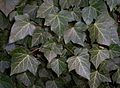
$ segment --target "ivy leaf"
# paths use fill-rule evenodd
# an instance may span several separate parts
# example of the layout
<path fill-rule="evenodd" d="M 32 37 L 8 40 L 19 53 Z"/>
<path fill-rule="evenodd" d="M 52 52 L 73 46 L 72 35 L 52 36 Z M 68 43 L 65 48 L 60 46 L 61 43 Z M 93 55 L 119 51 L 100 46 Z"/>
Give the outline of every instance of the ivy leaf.
<path fill-rule="evenodd" d="M 106 59 L 108 59 L 110 55 L 109 56 L 109 51 L 106 49 L 101 49 L 96 46 L 89 51 L 91 55 L 91 60 L 90 60 L 94 65 L 96 69 L 97 69 L 100 64 Z"/>
<path fill-rule="evenodd" d="M 89 28 L 90 36 L 92 42 L 94 42 L 96 39 L 99 44 L 108 45 L 108 46 L 113 43 L 118 44 L 119 44 L 119 40 L 117 32 L 117 25 L 115 21 L 106 13 L 107 14 L 100 14 L 102 15 L 98 16 L 97 21 L 93 24 L 95 25 L 91 25 Z"/>
<path fill-rule="evenodd" d="M 92 72 L 90 76 L 90 81 L 89 82 L 90 88 L 96 88 L 103 82 L 111 82 L 110 78 L 107 77 L 103 75 L 97 71 L 93 72 Z"/>
<path fill-rule="evenodd" d="M 13 85 L 13 84 L 10 78 L 7 76 L 1 73 L 0 74 L 0 88 L 14 88 Z"/>
<path fill-rule="evenodd" d="M 47 81 L 46 84 L 46 88 L 58 88 L 58 87 L 55 81 Z"/>
<path fill-rule="evenodd" d="M 120 3 L 120 1 L 118 0 L 104 0 L 107 1 L 108 6 L 109 4 L 110 11 L 111 11 L 117 6 L 115 5 L 119 5 Z"/>
<path fill-rule="evenodd" d="M 18 73 L 24 72 L 28 70 L 35 75 L 37 70 L 38 66 L 40 63 L 36 58 L 29 54 L 29 51 L 22 47 L 18 48 L 17 48 L 11 52 L 12 59 L 11 64 L 11 75 Z"/>
<path fill-rule="evenodd" d="M 66 44 L 71 41 L 74 43 L 80 44 L 80 45 L 84 46 L 84 43 L 86 36 L 84 32 L 87 28 L 87 26 L 83 23 L 79 21 L 79 22 L 76 23 L 75 26 L 65 31 L 64 36 L 64 40 Z"/>
<path fill-rule="evenodd" d="M 66 64 L 62 61 L 58 59 L 53 60 L 50 64 L 50 66 L 54 72 L 58 75 L 58 78 L 62 73 L 62 72 L 66 70 Z"/>
<path fill-rule="evenodd" d="M 82 49 L 78 56 L 73 56 L 67 59 L 69 60 L 67 60 L 69 71 L 70 71 L 75 69 L 76 73 L 83 77 L 87 78 L 89 81 L 90 77 L 90 66 L 89 57 L 88 50 L 87 49 L 83 49 L 83 51 Z"/>
<path fill-rule="evenodd" d="M 69 8 L 71 6 L 78 6 L 80 4 L 81 0 L 60 0 L 59 2 L 62 9 Z"/>
<path fill-rule="evenodd" d="M 115 74 L 114 72 L 113 79 L 116 83 L 120 84 L 120 70 L 119 68 Z"/>
<path fill-rule="evenodd" d="M 46 25 L 51 26 L 51 30 L 55 32 L 57 34 L 59 35 L 57 36 L 62 36 L 65 30 L 66 26 L 67 24 L 68 26 L 68 22 L 75 20 L 73 19 L 71 14 L 69 14 L 71 13 L 66 10 L 63 10 L 58 13 L 50 14 L 46 17 L 45 21 L 46 19 L 45 24 Z"/>
<path fill-rule="evenodd" d="M 42 43 L 42 44 L 46 43 L 44 42 L 48 40 L 51 38 L 52 38 L 52 37 L 48 31 L 47 31 L 43 28 L 39 27 L 38 29 L 37 27 L 32 36 L 32 46 L 38 45 L 38 44 Z M 47 36 L 46 37 L 46 35 L 47 35 Z"/>
<path fill-rule="evenodd" d="M 9 13 L 13 10 L 14 10 L 15 6 L 19 3 L 20 0 L 0 0 L 0 10 L 3 11 L 3 12 L 7 17 Z"/>
<path fill-rule="evenodd" d="M 110 51 L 110 56 L 113 60 L 115 57 L 119 57 L 120 55 L 120 46 L 116 44 L 114 44 L 110 45 L 109 49 L 110 47 L 109 53 Z"/>
<path fill-rule="evenodd" d="M 44 18 L 50 14 L 54 14 L 54 13 L 58 12 L 58 9 L 55 5 L 54 7 L 54 3 L 53 0 L 44 0 L 44 3 L 41 5 L 40 6 L 37 13 L 37 17 Z"/>
<path fill-rule="evenodd" d="M 107 7 L 104 1 L 102 0 L 89 0 L 89 3 L 91 7 L 95 9 L 98 14 L 100 14 L 108 11 L 107 8 Z"/>
<path fill-rule="evenodd" d="M 96 19 L 97 15 L 97 14 L 96 10 L 92 7 L 91 6 L 83 8 L 82 13 L 83 20 L 87 23 L 85 24 L 89 24 L 88 25 L 92 23 L 93 19 Z"/>
<path fill-rule="evenodd" d="M 2 72 L 2 74 L 5 70 L 6 69 L 10 67 L 10 63 L 7 61 L 0 61 L 0 72 Z"/>
<path fill-rule="evenodd" d="M 13 26 L 12 27 L 9 40 L 9 43 L 11 43 L 15 42 L 24 38 L 28 35 L 32 35 L 35 29 L 35 26 L 29 22 L 29 17 L 26 13 L 25 15 L 19 15 L 15 17 L 15 21 L 16 20 Z"/>
<path fill-rule="evenodd" d="M 46 42 L 40 49 L 41 52 L 44 52 L 44 56 L 46 57 L 49 63 L 56 57 L 58 56 L 56 55 L 61 55 L 61 52 L 63 48 L 61 45 L 57 45 L 54 41 L 50 41 L 50 40 Z"/>

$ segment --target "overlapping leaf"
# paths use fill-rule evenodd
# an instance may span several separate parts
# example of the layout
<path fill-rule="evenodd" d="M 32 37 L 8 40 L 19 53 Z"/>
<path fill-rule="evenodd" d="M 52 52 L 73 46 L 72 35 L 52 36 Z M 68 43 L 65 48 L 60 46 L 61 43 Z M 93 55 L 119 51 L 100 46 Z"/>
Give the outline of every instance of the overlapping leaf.
<path fill-rule="evenodd" d="M 115 21 L 106 13 L 107 14 L 102 14 L 98 17 L 96 22 L 95 22 L 93 26 L 92 24 L 89 28 L 90 36 L 92 42 L 96 42 L 94 41 L 97 40 L 97 42 L 104 45 L 108 45 L 108 46 L 113 43 L 118 44 L 119 44 L 119 40 L 117 32 L 117 25 Z"/>
<path fill-rule="evenodd" d="M 103 75 L 97 71 L 93 72 L 92 72 L 90 76 L 90 81 L 89 82 L 90 88 L 98 88 L 99 85 L 103 82 L 111 82 L 110 78 L 107 77 Z"/>
<path fill-rule="evenodd" d="M 113 75 L 113 80 L 117 82 L 116 83 L 120 84 L 120 69 L 116 70 L 118 71 Z"/>
<path fill-rule="evenodd" d="M 27 50 L 22 47 L 23 48 L 18 48 L 11 52 L 11 55 L 13 59 L 12 58 L 11 67 L 11 75 L 18 73 L 24 72 L 28 70 L 35 75 L 37 70 L 38 66 L 40 63 L 36 58 L 31 55 L 30 56 L 28 51 L 29 50 Z"/>
<path fill-rule="evenodd" d="M 7 61 L 0 61 L 0 72 L 2 72 L 2 74 L 5 70 L 6 69 L 10 67 L 10 63 Z"/>
<path fill-rule="evenodd" d="M 79 21 L 79 22 L 76 23 L 75 26 L 65 31 L 64 36 L 65 43 L 67 43 L 71 41 L 74 43 L 80 44 L 80 45 L 84 46 L 84 43 L 86 36 L 84 32 L 87 28 L 87 27 L 84 23 Z"/>
<path fill-rule="evenodd" d="M 53 0 L 44 0 L 44 3 L 41 5 L 40 6 L 37 13 L 37 17 L 39 17 L 44 18 L 50 14 L 53 14 L 58 11 L 58 9 L 55 5 L 54 7 L 54 3 Z"/>
<path fill-rule="evenodd" d="M 16 20 L 12 27 L 9 39 L 9 43 L 11 43 L 15 42 L 24 38 L 28 35 L 32 35 L 35 29 L 35 26 L 29 22 L 29 17 L 26 13 L 25 15 L 20 15 L 15 17 L 15 21 Z"/>
<path fill-rule="evenodd" d="M 51 30 L 53 31 L 60 36 L 62 36 L 64 32 L 66 27 L 68 24 L 68 22 L 72 21 L 75 19 L 71 17 L 73 16 L 70 14 L 71 13 L 66 10 L 63 10 L 58 13 L 53 13 L 48 15 L 45 20 L 45 25 L 51 26 Z"/>
<path fill-rule="evenodd" d="M 67 60 L 69 71 L 70 71 L 75 69 L 76 73 L 83 77 L 87 78 L 89 81 L 90 77 L 90 66 L 89 57 L 88 50 L 87 49 L 83 49 L 83 51 L 82 49 L 78 56 L 73 56 L 67 59 L 69 60 Z"/>
<path fill-rule="evenodd" d="M 110 58 L 109 51 L 106 49 L 101 49 L 96 46 L 89 51 L 91 55 L 91 61 L 94 65 L 96 69 L 97 69 L 100 64 L 106 59 L 109 59 Z"/>

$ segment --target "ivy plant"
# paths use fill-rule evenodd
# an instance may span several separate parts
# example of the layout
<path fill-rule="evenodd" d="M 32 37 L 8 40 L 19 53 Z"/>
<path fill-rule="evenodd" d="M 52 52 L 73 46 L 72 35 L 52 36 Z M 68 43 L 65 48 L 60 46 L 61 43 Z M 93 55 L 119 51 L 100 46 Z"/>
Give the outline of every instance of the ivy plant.
<path fill-rule="evenodd" d="M 120 27 L 120 0 L 0 0 L 0 88 L 120 88 Z"/>

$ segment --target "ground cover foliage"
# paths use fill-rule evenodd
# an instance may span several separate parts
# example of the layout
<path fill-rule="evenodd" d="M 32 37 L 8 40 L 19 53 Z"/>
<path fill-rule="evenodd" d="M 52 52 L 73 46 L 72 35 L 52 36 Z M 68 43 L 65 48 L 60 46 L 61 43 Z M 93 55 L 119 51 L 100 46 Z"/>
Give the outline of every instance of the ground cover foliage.
<path fill-rule="evenodd" d="M 119 39 L 120 31 L 120 0 L 0 0 L 0 88 L 120 88 L 120 37 Z"/>

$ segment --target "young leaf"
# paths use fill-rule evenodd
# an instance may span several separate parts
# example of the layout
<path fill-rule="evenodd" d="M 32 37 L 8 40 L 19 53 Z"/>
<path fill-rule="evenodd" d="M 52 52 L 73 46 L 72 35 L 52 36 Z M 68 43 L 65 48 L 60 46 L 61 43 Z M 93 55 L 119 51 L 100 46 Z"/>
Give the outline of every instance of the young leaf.
<path fill-rule="evenodd" d="M 62 36 L 65 30 L 66 26 L 66 24 L 67 26 L 69 21 L 73 21 L 75 19 L 73 19 L 71 14 L 69 14 L 71 13 L 66 10 L 63 10 L 58 13 L 53 13 L 48 15 L 45 20 L 45 25 L 51 26 L 51 30 L 55 32 L 57 34 L 59 35 L 57 36 Z"/>
<path fill-rule="evenodd" d="M 58 59 L 53 60 L 50 64 L 50 66 L 54 72 L 58 75 L 58 78 L 62 73 L 62 72 L 66 70 L 66 64 L 62 61 Z"/>
<path fill-rule="evenodd" d="M 90 66 L 89 57 L 88 50 L 87 49 L 83 49 L 83 51 L 82 49 L 78 56 L 73 56 L 67 59 L 69 60 L 67 60 L 69 71 L 70 71 L 75 69 L 76 73 L 83 77 L 87 78 L 89 81 L 90 77 Z"/>
<path fill-rule="evenodd" d="M 38 66 L 40 63 L 36 58 L 29 54 L 29 51 L 22 47 L 23 48 L 17 48 L 11 52 L 12 59 L 11 66 L 11 75 L 18 73 L 24 72 L 28 70 L 35 75 L 37 71 Z"/>
<path fill-rule="evenodd" d="M 28 35 L 32 35 L 35 29 L 35 26 L 29 22 L 29 17 L 26 13 L 25 15 L 19 15 L 15 17 L 15 21 L 16 20 L 13 26 L 12 27 L 9 39 L 9 43 L 11 43 L 15 42 L 24 38 Z"/>
<path fill-rule="evenodd" d="M 107 77 L 101 74 L 97 71 L 93 72 L 92 72 L 90 76 L 90 81 L 89 82 L 90 88 L 96 88 L 103 82 L 111 82 L 110 78 Z"/>
<path fill-rule="evenodd" d="M 53 14 L 58 11 L 58 9 L 55 5 L 54 7 L 54 3 L 53 0 L 44 0 L 44 3 L 41 5 L 40 6 L 37 13 L 37 17 L 44 18 L 50 14 Z"/>
<path fill-rule="evenodd" d="M 106 59 L 109 59 L 110 58 L 109 51 L 106 49 L 99 49 L 97 46 L 93 48 L 89 51 L 91 55 L 91 59 L 90 60 L 94 65 L 96 69 L 97 69 L 100 64 Z"/>

